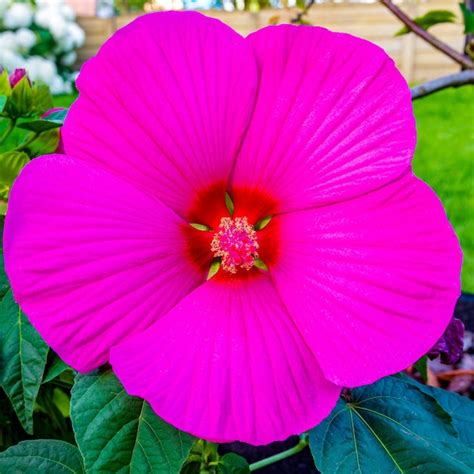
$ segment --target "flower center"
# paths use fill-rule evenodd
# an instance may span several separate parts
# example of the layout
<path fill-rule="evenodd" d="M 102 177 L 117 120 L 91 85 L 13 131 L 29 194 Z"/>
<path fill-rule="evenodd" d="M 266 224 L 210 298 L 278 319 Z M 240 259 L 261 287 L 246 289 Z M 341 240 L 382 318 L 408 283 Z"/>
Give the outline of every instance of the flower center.
<path fill-rule="evenodd" d="M 238 269 L 250 270 L 254 265 L 255 261 L 258 257 L 258 249 L 259 247 L 256 230 L 248 223 L 247 217 L 238 217 L 234 218 L 228 217 L 222 217 L 211 243 L 211 250 L 216 258 L 220 257 L 223 270 L 232 273 L 236 273 Z"/>

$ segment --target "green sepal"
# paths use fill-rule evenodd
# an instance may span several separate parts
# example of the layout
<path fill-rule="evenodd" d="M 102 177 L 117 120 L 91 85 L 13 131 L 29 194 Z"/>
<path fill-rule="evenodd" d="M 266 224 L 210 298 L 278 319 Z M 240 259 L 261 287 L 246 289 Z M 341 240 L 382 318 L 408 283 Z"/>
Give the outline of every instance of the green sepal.
<path fill-rule="evenodd" d="M 8 73 L 6 69 L 4 69 L 0 74 L 0 95 L 5 96 L 8 98 L 11 96 L 12 90 L 10 84 Z"/>
<path fill-rule="evenodd" d="M 16 118 L 21 117 L 29 117 L 34 113 L 35 107 L 34 98 L 32 89 L 29 78 L 25 75 L 15 86 L 12 90 L 11 97 L 8 104 L 9 112 L 11 116 Z"/>

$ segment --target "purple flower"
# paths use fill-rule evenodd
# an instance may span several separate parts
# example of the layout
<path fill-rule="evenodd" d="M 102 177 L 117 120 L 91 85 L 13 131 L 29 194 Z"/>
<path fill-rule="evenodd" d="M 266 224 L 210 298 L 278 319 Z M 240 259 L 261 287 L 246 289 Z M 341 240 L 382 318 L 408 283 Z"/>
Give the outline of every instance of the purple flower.
<path fill-rule="evenodd" d="M 433 359 L 439 356 L 441 362 L 448 365 L 452 365 L 459 361 L 463 353 L 464 323 L 460 320 L 453 317 L 446 330 L 442 336 L 429 352 L 427 357 Z"/>

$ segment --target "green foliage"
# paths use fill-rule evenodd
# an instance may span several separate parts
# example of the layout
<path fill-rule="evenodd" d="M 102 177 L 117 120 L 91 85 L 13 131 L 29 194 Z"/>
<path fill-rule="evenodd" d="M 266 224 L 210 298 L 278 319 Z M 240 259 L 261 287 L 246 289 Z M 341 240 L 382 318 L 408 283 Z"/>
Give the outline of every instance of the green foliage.
<path fill-rule="evenodd" d="M 465 35 L 466 34 L 474 33 L 474 12 L 473 12 L 467 8 L 467 7 L 464 3 L 460 3 L 459 5 L 463 16 L 464 26 L 465 26 L 464 31 Z"/>
<path fill-rule="evenodd" d="M 453 423 L 452 417 L 433 397 L 419 389 L 417 382 L 408 382 L 400 377 L 387 377 L 371 385 L 351 390 L 350 395 L 340 399 L 330 416 L 310 432 L 310 447 L 318 469 L 323 473 L 343 472 L 374 473 L 419 472 L 435 473 L 454 474 L 471 473 L 474 468 L 474 460 L 472 448 L 464 443 Z M 473 402 L 468 401 L 471 413 L 473 409 Z M 453 394 L 446 393 L 447 398 Z"/>
<path fill-rule="evenodd" d="M 43 341 L 14 300 L 10 289 L 3 298 L 0 307 L 0 326 L 2 330 L 0 334 L 0 345 L 1 351 L 0 365 L 1 369 L 0 378 L 0 385 L 8 396 L 22 425 L 26 432 L 33 434 L 33 411 L 36 399 L 42 380 L 48 352 L 48 347 Z"/>
<path fill-rule="evenodd" d="M 11 152 L 0 153 L 0 200 L 5 201 L 8 199 L 11 187 L 14 181 L 21 170 L 29 161 L 29 157 L 26 153 L 19 151 L 9 151 Z"/>
<path fill-rule="evenodd" d="M 35 440 L 33 441 L 24 441 L 12 447 L 0 454 L 0 472 L 4 473 L 8 472 L 18 474 L 22 473 L 27 474 L 35 473 L 62 474 L 81 474 L 85 472 L 83 466 L 82 457 L 77 447 L 64 441 L 52 440 Z"/>
<path fill-rule="evenodd" d="M 452 12 L 448 10 L 433 10 L 428 12 L 424 15 L 419 17 L 414 18 L 414 22 L 419 26 L 425 30 L 427 30 L 433 26 L 437 24 L 446 23 L 456 23 L 456 15 Z M 410 33 L 411 30 L 406 26 L 403 26 L 394 36 L 401 36 Z"/>
<path fill-rule="evenodd" d="M 423 380 L 424 382 L 425 380 L 426 383 L 428 374 L 427 373 L 427 366 L 428 360 L 427 356 L 424 356 L 418 360 L 414 365 L 415 369 L 417 370 Z"/>
<path fill-rule="evenodd" d="M 462 275 L 462 286 L 464 291 L 474 292 L 474 194 L 473 190 L 474 170 L 472 159 L 474 155 L 474 141 L 472 137 L 472 107 L 468 106 L 474 103 L 474 86 L 465 86 L 460 88 L 445 90 L 414 102 L 414 108 L 417 124 L 417 146 L 413 163 L 415 174 L 428 183 L 440 198 L 447 212 L 448 217 L 455 230 L 464 253 Z"/>
<path fill-rule="evenodd" d="M 222 456 L 221 460 L 220 460 L 222 464 L 221 468 L 222 474 L 246 474 L 250 473 L 249 465 L 246 459 L 234 453 L 229 453 Z"/>
<path fill-rule="evenodd" d="M 76 439 L 85 461 L 86 471 L 91 472 L 123 472 L 121 471 L 164 473 L 169 474 L 178 473 L 186 459 L 195 440 L 193 437 L 179 431 L 163 421 L 156 415 L 147 403 L 140 399 L 128 396 L 121 384 L 112 372 L 108 371 L 87 375 L 78 375 L 72 391 L 71 406 L 71 416 Z"/>
<path fill-rule="evenodd" d="M 47 383 L 59 376 L 67 370 L 71 370 L 70 367 L 55 354 L 54 355 L 51 350 L 49 354 L 52 354 L 52 360 L 48 363 L 42 383 Z"/>
<path fill-rule="evenodd" d="M 404 375 L 398 375 L 404 382 L 412 385 L 424 393 L 435 399 L 436 401 L 451 418 L 451 422 L 456 431 L 461 442 L 465 444 L 474 450 L 474 402 L 466 397 L 439 388 L 423 385 Z"/>

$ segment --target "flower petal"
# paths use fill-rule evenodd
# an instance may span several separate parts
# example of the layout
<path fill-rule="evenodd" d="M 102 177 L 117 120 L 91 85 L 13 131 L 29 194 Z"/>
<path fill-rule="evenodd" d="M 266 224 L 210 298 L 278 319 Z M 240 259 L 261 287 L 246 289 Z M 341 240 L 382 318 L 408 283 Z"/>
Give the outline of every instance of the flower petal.
<path fill-rule="evenodd" d="M 69 364 L 79 371 L 87 371 L 97 367 L 107 361 L 109 348 L 133 332 L 143 330 L 171 308 L 185 295 L 197 286 L 202 279 L 184 259 L 184 244 L 180 229 L 181 219 L 159 201 L 135 190 L 131 185 L 105 171 L 64 155 L 51 155 L 36 159 L 25 167 L 12 188 L 6 220 L 4 238 L 5 263 L 16 300 L 45 340 Z"/>
<path fill-rule="evenodd" d="M 171 312 L 146 331 L 131 338 L 111 350 L 111 365 L 129 394 L 139 396 L 149 401 L 157 414 L 178 428 L 209 440 L 222 442 L 238 440 L 254 444 L 263 444 L 300 433 L 314 426 L 330 413 L 337 400 L 340 388 L 325 380 L 312 353 L 308 348 L 282 304 L 276 291 L 266 275 L 255 278 L 227 283 L 209 281 L 182 300 Z"/>
<path fill-rule="evenodd" d="M 182 214 L 186 211 L 197 192 L 218 181 L 227 179 L 247 126 L 254 105 L 257 77 L 256 64 L 251 49 L 244 39 L 224 24 L 194 12 L 162 12 L 142 16 L 116 33 L 100 50 L 96 56 L 85 64 L 78 78 L 79 98 L 71 107 L 62 131 L 67 154 L 101 165 L 136 184 Z"/>
<path fill-rule="evenodd" d="M 301 209 L 324 203 L 332 203 L 364 194 L 400 176 L 409 168 L 415 146 L 416 136 L 410 93 L 405 81 L 387 54 L 373 43 L 345 34 L 331 32 L 322 28 L 283 25 L 265 28 L 247 37 L 259 61 L 260 77 L 259 94 L 250 126 L 236 165 L 233 182 L 238 186 L 252 185 L 261 190 L 271 191 L 280 201 L 282 210 Z"/>
<path fill-rule="evenodd" d="M 429 187 L 410 174 L 394 183 L 358 199 L 339 204 L 301 212 L 290 213 L 279 217 L 282 243 L 281 258 L 271 274 L 288 309 L 316 356 L 326 377 L 333 382 L 345 386 L 356 386 L 371 383 L 379 378 L 402 370 L 422 356 L 434 345 L 450 321 L 460 290 L 461 251 L 456 237 L 447 219 L 441 204 Z"/>

